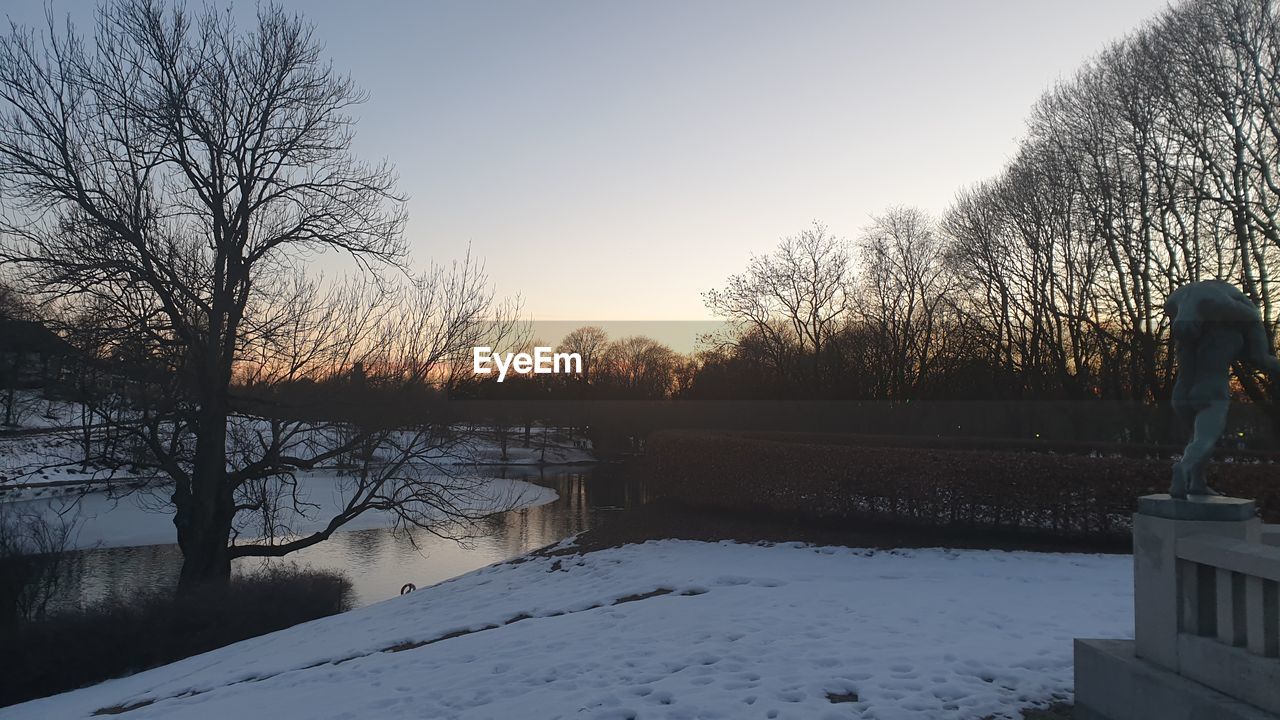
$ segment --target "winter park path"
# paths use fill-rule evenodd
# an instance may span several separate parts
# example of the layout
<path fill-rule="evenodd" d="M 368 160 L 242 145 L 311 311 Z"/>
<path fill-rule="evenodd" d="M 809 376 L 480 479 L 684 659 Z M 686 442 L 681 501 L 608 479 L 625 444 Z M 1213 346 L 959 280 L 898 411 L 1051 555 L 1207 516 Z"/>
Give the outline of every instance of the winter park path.
<path fill-rule="evenodd" d="M 1123 637 L 1132 626 L 1131 558 L 1119 555 L 925 549 L 876 550 L 791 544 L 767 545 L 661 540 L 580 554 L 536 554 L 476 571 L 405 596 L 246 641 L 122 679 L 0 710 L 0 718 L 82 718 L 109 712 L 129 718 L 660 718 L 1017 718 L 1021 708 L 1071 696 L 1071 638 L 1079 636 Z"/>

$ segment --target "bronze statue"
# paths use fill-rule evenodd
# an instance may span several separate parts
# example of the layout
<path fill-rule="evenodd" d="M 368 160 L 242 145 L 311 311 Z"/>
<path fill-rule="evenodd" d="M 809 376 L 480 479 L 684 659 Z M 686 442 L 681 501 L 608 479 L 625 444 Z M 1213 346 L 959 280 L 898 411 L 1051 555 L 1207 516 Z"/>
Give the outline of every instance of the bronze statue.
<path fill-rule="evenodd" d="M 1215 445 L 1225 428 L 1229 403 L 1229 381 L 1232 361 L 1244 361 L 1275 375 L 1280 372 L 1280 362 L 1273 352 L 1258 309 L 1239 289 L 1218 279 L 1186 284 L 1171 293 L 1165 305 L 1165 314 L 1171 318 L 1171 335 L 1175 344 L 1178 371 L 1172 394 L 1172 408 L 1193 434 L 1181 460 L 1175 464 L 1169 495 L 1184 499 L 1189 495 L 1217 495 L 1206 483 L 1206 467 Z"/>

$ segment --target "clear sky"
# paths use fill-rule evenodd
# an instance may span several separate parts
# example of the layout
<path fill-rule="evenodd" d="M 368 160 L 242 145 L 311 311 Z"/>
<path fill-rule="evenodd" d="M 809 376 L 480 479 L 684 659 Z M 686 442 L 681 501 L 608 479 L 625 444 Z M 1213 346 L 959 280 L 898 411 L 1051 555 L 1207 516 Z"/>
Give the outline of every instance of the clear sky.
<path fill-rule="evenodd" d="M 749 258 L 819 218 L 840 236 L 856 237 L 871 215 L 898 203 L 941 213 L 960 187 L 995 174 L 1013 151 L 1029 108 L 1044 89 L 1166 6 L 1165 0 L 806 0 L 762 2 L 751 0 L 423 0 L 282 0 L 314 22 L 334 62 L 372 95 L 361 110 L 356 149 L 367 159 L 390 158 L 400 171 L 402 191 L 410 195 L 408 235 L 418 262 L 458 258 L 470 242 L 503 294 L 521 294 L 531 315 L 540 320 L 695 320 L 707 317 L 699 295 L 743 268 Z M 7 0 L 1 11 L 20 23 L 43 22 L 42 0 Z M 87 29 L 93 3 L 52 0 L 55 14 L 71 13 Z"/>

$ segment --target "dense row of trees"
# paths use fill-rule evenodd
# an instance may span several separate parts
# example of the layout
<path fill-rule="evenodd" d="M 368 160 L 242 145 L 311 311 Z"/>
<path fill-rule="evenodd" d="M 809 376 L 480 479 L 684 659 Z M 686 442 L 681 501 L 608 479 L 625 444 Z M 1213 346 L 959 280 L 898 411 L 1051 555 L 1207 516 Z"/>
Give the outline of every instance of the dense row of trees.
<path fill-rule="evenodd" d="M 449 387 L 459 397 L 666 398 L 1035 399 L 1165 401 L 1173 373 L 1162 301 L 1179 284 L 1217 277 L 1236 283 L 1260 306 L 1269 330 L 1280 321 L 1273 278 L 1280 249 L 1280 178 L 1275 177 L 1280 145 L 1280 20 L 1270 0 L 1192 0 L 1168 10 L 1046 93 L 1033 110 L 1019 148 L 1001 175 L 960 191 L 952 207 L 937 219 L 911 207 L 889 208 L 849 243 L 815 222 L 705 295 L 705 304 L 730 327 L 693 356 L 682 356 L 646 337 L 610 340 L 599 327 L 579 328 L 557 346 L 582 355 L 586 371 L 580 378 L 514 378 L 503 388 L 461 377 Z M 1249 373 L 1241 374 L 1242 390 L 1260 400 L 1266 389 Z"/>
<path fill-rule="evenodd" d="M 1018 150 L 1001 175 L 960 191 L 953 205 L 938 219 L 910 207 L 890 208 L 848 243 L 819 223 L 783 240 L 771 254 L 751 258 L 745 270 L 705 296 L 706 306 L 731 328 L 695 357 L 667 364 L 668 380 L 646 384 L 649 396 L 702 398 L 797 397 L 880 399 L 1030 399 L 1164 402 L 1174 375 L 1163 302 L 1174 287 L 1213 277 L 1237 284 L 1260 308 L 1270 333 L 1280 320 L 1280 117 L 1280 18 L 1271 0 L 1191 0 L 1168 10 L 1138 31 L 1108 48 L 1073 76 L 1048 91 L 1034 108 Z M 1249 371 L 1240 376 L 1243 392 L 1262 400 L 1267 389 Z"/>
<path fill-rule="evenodd" d="M 709 338 L 711 348 L 700 354 L 686 394 L 690 398 L 763 397 L 873 399 L 903 399 L 954 395 L 955 391 L 983 393 L 971 384 L 959 389 L 952 384 L 971 362 L 976 338 L 966 330 L 959 283 L 948 262 L 948 247 L 934 220 L 915 208 L 891 208 L 871 222 L 854 244 L 840 239 L 818 223 L 796 236 L 785 238 L 770 255 L 752 259 L 746 272 L 730 278 L 724 289 L 706 293 L 706 306 L 728 322 L 726 333 Z"/>
<path fill-rule="evenodd" d="M 821 225 L 785 240 L 772 255 L 753 259 L 747 270 L 707 297 L 707 306 L 736 328 L 702 363 L 690 386 L 694 395 L 714 380 L 718 394 L 813 389 L 825 396 L 896 399 L 960 397 L 1164 401 L 1169 395 L 1173 370 L 1163 303 L 1170 291 L 1187 282 L 1219 277 L 1237 285 L 1260 307 L 1269 332 L 1276 328 L 1280 248 L 1280 18 L 1271 0 L 1192 0 L 1170 9 L 1137 32 L 1108 48 L 1075 75 L 1047 92 L 1035 107 L 1017 153 L 999 176 L 965 189 L 942 217 L 935 220 L 912 208 L 894 208 L 875 220 L 851 246 L 833 239 Z M 1257 378 L 1242 372 L 1242 389 L 1258 400 L 1265 394 Z"/>
<path fill-rule="evenodd" d="M 465 375 L 449 389 L 452 399 L 494 399 L 513 400 L 558 399 L 578 400 L 665 399 L 682 395 L 690 382 L 696 366 L 694 359 L 676 352 L 667 345 L 640 334 L 611 340 L 606 330 L 598 326 L 583 326 L 572 331 L 556 344 L 537 339 L 521 344 L 518 351 L 532 353 L 535 347 L 555 347 L 557 351 L 576 353 L 582 358 L 582 372 L 570 374 L 508 375 L 501 385 L 492 377 Z"/>
<path fill-rule="evenodd" d="M 983 362 L 993 369 L 993 383 L 1009 393 L 1161 400 L 1168 395 L 1171 373 L 1163 300 L 1178 284 L 1215 277 L 1238 284 L 1261 308 L 1268 328 L 1275 329 L 1278 291 L 1273 282 L 1280 243 L 1280 186 L 1275 175 L 1280 144 L 1280 21 L 1270 0 L 1196 0 L 1176 6 L 1136 33 L 1109 48 L 1071 79 L 1048 92 L 1035 107 L 1019 152 L 1000 176 L 963 192 L 942 223 L 952 244 L 951 264 L 967 290 L 963 307 L 982 336 Z"/>

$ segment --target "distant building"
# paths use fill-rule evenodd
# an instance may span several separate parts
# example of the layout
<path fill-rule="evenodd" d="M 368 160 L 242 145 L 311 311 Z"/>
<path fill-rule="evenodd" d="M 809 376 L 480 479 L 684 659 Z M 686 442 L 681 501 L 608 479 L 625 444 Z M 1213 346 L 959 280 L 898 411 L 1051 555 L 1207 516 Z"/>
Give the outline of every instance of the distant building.
<path fill-rule="evenodd" d="M 0 380 L 6 388 L 20 388 L 41 387 L 58 380 L 80 355 L 72 346 L 39 321 L 0 319 Z"/>

